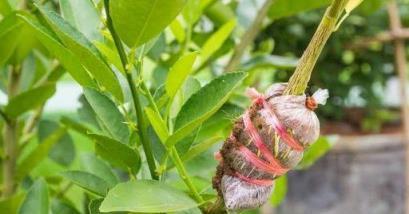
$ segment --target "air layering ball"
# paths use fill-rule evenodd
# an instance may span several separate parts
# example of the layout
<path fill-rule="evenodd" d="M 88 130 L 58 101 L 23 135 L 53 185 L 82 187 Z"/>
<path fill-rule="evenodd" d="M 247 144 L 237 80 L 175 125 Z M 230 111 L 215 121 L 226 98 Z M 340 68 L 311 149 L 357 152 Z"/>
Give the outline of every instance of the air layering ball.
<path fill-rule="evenodd" d="M 317 140 L 320 128 L 319 121 L 314 111 L 318 104 L 325 104 L 329 91 L 320 89 L 311 97 L 290 95 L 282 95 L 287 84 L 279 83 L 271 86 L 263 96 L 253 89 L 248 89 L 248 95 L 253 99 L 253 104 L 240 118 L 236 120 L 231 135 L 225 142 L 220 152 L 216 153 L 216 159 L 220 160 L 216 175 L 213 179 L 213 185 L 223 199 L 227 210 L 239 210 L 259 207 L 266 202 L 270 195 L 274 186 L 274 180 L 296 166 L 300 161 L 306 148 Z"/>

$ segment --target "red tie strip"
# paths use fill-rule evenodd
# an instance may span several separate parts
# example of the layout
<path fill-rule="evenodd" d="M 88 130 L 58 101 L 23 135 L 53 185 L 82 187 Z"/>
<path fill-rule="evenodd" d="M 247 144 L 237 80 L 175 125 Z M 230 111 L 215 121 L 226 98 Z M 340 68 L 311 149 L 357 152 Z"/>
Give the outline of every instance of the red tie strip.
<path fill-rule="evenodd" d="M 246 133 L 247 132 L 254 144 L 265 158 L 267 159 L 268 163 L 262 160 L 245 146 L 240 146 L 240 151 L 245 158 L 254 166 L 263 171 L 277 176 L 285 174 L 289 169 L 282 166 L 279 162 L 270 151 L 263 142 L 258 132 L 254 126 L 250 118 L 248 110 L 243 116 L 243 121 Z M 294 150 L 299 151 L 303 151 L 304 149 L 285 129 L 279 121 L 273 112 L 271 107 L 262 95 L 252 88 L 249 92 L 250 96 L 253 100 L 254 103 L 263 105 L 263 108 L 260 112 L 266 119 L 267 122 L 271 124 L 275 131 L 281 137 L 288 146 Z M 273 180 L 259 179 L 253 179 L 236 172 L 235 176 L 248 183 L 264 186 L 269 186 L 273 184 Z"/>

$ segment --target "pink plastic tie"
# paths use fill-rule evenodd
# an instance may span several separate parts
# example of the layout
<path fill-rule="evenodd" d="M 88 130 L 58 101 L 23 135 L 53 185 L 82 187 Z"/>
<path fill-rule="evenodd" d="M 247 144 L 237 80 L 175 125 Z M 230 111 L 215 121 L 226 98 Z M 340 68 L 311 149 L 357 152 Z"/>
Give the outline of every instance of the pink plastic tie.
<path fill-rule="evenodd" d="M 236 171 L 235 176 L 238 178 L 248 183 L 260 186 L 269 186 L 273 185 L 274 181 L 273 180 L 263 179 L 253 179 L 243 175 L 237 172 Z"/>

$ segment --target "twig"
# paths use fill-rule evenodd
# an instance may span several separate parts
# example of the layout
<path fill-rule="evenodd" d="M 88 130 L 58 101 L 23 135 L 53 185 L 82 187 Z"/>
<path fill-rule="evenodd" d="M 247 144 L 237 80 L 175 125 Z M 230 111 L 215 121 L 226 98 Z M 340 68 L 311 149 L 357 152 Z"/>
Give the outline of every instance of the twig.
<path fill-rule="evenodd" d="M 147 161 L 152 179 L 158 180 L 158 177 L 156 173 L 156 166 L 152 151 L 151 143 L 148 136 L 147 131 L 148 127 L 143 116 L 143 112 L 138 92 L 132 77 L 131 71 L 129 70 L 128 61 L 123 45 L 113 26 L 112 20 L 110 15 L 109 4 L 109 0 L 104 0 L 106 16 L 107 16 L 107 26 L 112 36 L 119 54 L 123 68 L 126 74 L 126 78 L 130 88 L 135 110 L 136 110 L 137 120 L 139 129 L 138 134 L 141 140 L 143 148 Z"/>
<path fill-rule="evenodd" d="M 344 45 L 348 49 L 355 49 L 366 48 L 370 46 L 372 44 L 376 42 L 380 42 L 384 43 L 385 42 L 389 42 L 393 41 L 397 39 L 403 40 L 404 39 L 409 39 L 409 28 L 402 28 L 404 29 L 399 29 L 396 31 L 390 32 L 392 31 L 381 32 L 374 36 L 361 38 L 349 44 Z"/>
<path fill-rule="evenodd" d="M 10 118 L 4 127 L 3 134 L 4 149 L 5 157 L 3 161 L 3 197 L 7 198 L 13 195 L 15 191 L 16 182 L 14 176 L 15 176 L 16 164 L 18 152 L 18 138 L 17 131 L 18 129 L 17 124 L 17 120 Z M 8 88 L 7 91 L 9 100 L 17 94 L 18 90 L 21 72 L 21 66 L 13 66 L 9 74 Z"/>
<path fill-rule="evenodd" d="M 403 115 L 404 139 L 406 146 L 406 156 L 406 186 L 405 190 L 406 204 L 406 213 L 409 213 L 409 165 L 408 167 L 409 159 L 409 150 L 408 146 L 409 140 L 409 111 L 407 103 L 408 99 L 407 86 L 408 88 L 407 79 L 407 73 L 405 46 L 404 40 L 400 39 L 394 39 L 395 53 L 395 63 L 396 69 L 398 73 L 400 81 L 401 95 L 401 111 Z M 393 34 L 397 34 L 401 32 L 401 21 L 399 16 L 399 12 L 396 0 L 391 0 L 387 7 L 389 17 L 391 33 Z"/>
<path fill-rule="evenodd" d="M 343 11 L 348 0 L 333 0 L 331 5 L 327 9 L 316 31 L 307 48 L 304 52 L 296 69 L 294 73 L 290 78 L 288 86 L 285 91 L 284 94 L 288 95 L 292 94 L 296 95 L 303 94 L 306 89 L 312 73 L 314 67 L 319 57 L 322 50 L 330 36 L 336 28 L 339 18 Z"/>
<path fill-rule="evenodd" d="M 10 120 L 3 110 L 0 109 L 0 115 L 7 124 Z"/>
<path fill-rule="evenodd" d="M 257 13 L 257 14 L 254 20 L 250 26 L 243 35 L 240 40 L 239 44 L 235 47 L 234 52 L 229 62 L 225 68 L 225 72 L 230 72 L 236 69 L 237 66 L 240 62 L 245 52 L 247 47 L 252 43 L 259 32 L 261 27 L 270 7 L 277 0 L 265 0 L 264 4 L 262 6 Z"/>

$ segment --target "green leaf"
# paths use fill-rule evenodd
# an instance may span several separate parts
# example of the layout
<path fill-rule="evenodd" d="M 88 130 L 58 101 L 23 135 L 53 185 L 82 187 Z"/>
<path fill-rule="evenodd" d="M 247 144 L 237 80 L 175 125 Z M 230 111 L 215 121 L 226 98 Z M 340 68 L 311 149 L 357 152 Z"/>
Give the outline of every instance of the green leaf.
<path fill-rule="evenodd" d="M 144 109 L 146 110 L 145 111 L 146 115 L 152 126 L 162 143 L 165 143 L 168 137 L 169 137 L 169 133 L 165 122 L 161 117 L 161 115 L 157 112 L 148 107 Z"/>
<path fill-rule="evenodd" d="M 79 214 L 81 213 L 77 210 L 71 205 L 61 200 L 57 199 L 53 199 L 51 205 L 51 207 L 52 213 L 57 214 Z"/>
<path fill-rule="evenodd" d="M 73 27 L 57 14 L 55 12 L 46 10 L 39 6 L 39 9 L 49 25 L 50 25 L 65 46 L 81 59 L 81 61 L 86 68 L 101 85 L 105 89 L 112 93 L 119 101 L 123 102 L 123 96 L 121 87 L 117 78 L 114 73 L 106 62 L 102 55 L 96 47 L 80 32 Z"/>
<path fill-rule="evenodd" d="M 165 27 L 172 22 L 182 9 L 185 3 L 185 0 L 137 0 L 139 1 L 131 0 L 112 0 L 110 3 L 110 8 L 114 26 L 122 40 L 130 47 L 137 47 L 153 38 L 163 31 Z"/>
<path fill-rule="evenodd" d="M 225 42 L 233 31 L 236 25 L 236 21 L 237 20 L 233 19 L 226 23 L 212 35 L 210 37 L 204 44 L 201 51 L 200 55 L 201 63 L 203 63 L 207 61 L 216 51 L 220 49 L 220 48 Z"/>
<path fill-rule="evenodd" d="M 329 4 L 332 0 L 313 0 L 309 1 L 289 0 L 276 0 L 274 4 L 271 7 L 268 13 L 270 18 L 275 20 L 278 19 L 294 15 L 304 11 L 306 11 L 322 7 Z"/>
<path fill-rule="evenodd" d="M 161 182 L 150 180 L 139 180 L 137 181 L 132 181 L 120 184 L 110 190 L 101 205 L 100 210 L 102 212 L 109 212 L 122 211 L 142 213 L 163 213 L 181 211 L 197 207 L 197 205 L 188 195 Z"/>
<path fill-rule="evenodd" d="M 88 102 L 104 126 L 112 137 L 122 143 L 127 144 L 129 140 L 129 130 L 124 117 L 119 111 L 114 102 L 110 100 L 107 96 L 101 93 L 96 90 L 89 88 L 84 88 L 84 94 Z"/>
<path fill-rule="evenodd" d="M 137 173 L 141 166 L 141 160 L 139 154 L 129 147 L 128 146 L 108 137 L 100 135 L 94 134 L 89 135 L 93 138 L 96 144 L 97 153 L 103 152 L 102 157 L 112 164 L 120 167 L 126 170 L 130 169 L 132 172 Z"/>
<path fill-rule="evenodd" d="M 217 111 L 228 99 L 235 89 L 239 86 L 241 82 L 248 74 L 241 72 L 231 73 L 223 75 L 215 79 L 193 95 L 190 98 L 183 106 L 176 118 L 175 123 L 175 128 L 176 132 L 168 139 L 167 145 L 170 146 L 175 144 L 189 134 Z"/>
<path fill-rule="evenodd" d="M 92 154 L 82 154 L 80 158 L 81 162 L 81 165 L 84 170 L 85 171 L 104 179 L 111 187 L 115 186 L 119 181 L 118 177 L 115 174 L 111 169 L 108 164 L 98 158 Z"/>
<path fill-rule="evenodd" d="M 11 5 L 8 0 L 0 0 L 0 14 L 4 16 L 5 16 L 12 12 L 13 10 L 12 6 Z"/>
<path fill-rule="evenodd" d="M 12 98 L 11 99 L 5 108 L 5 113 L 9 116 L 13 118 L 15 118 L 22 114 L 39 106 L 46 102 L 55 92 L 55 84 L 46 84 L 46 85 L 35 88 L 20 94 Z"/>
<path fill-rule="evenodd" d="M 68 166 L 74 161 L 76 153 L 75 147 L 72 139 L 68 132 L 63 136 L 62 136 L 60 140 L 54 145 L 50 151 L 49 155 L 50 159 L 51 159 L 60 164 L 64 166 Z M 47 120 L 43 120 L 39 122 L 38 130 L 38 134 L 39 142 L 43 141 L 55 131 L 59 128 L 60 128 L 59 124 L 53 121 Z"/>
<path fill-rule="evenodd" d="M 80 85 L 85 86 L 91 87 L 95 86 L 93 81 L 84 68 L 81 64 L 80 60 L 70 51 L 62 45 L 54 35 L 47 29 L 38 23 L 39 22 L 27 15 L 19 14 L 19 17 L 27 23 L 34 31 L 37 38 L 47 49 L 53 56 L 57 58 L 60 62 L 67 70 L 70 74 Z"/>
<path fill-rule="evenodd" d="M 17 167 L 16 174 L 16 180 L 19 181 L 21 180 L 43 160 L 47 157 L 49 152 L 55 143 L 57 143 L 61 138 L 63 136 L 66 134 L 66 130 L 63 128 L 59 128 L 50 135 L 40 144 L 28 155 L 24 159 L 20 161 Z"/>
<path fill-rule="evenodd" d="M 11 14 L 3 19 L 0 23 L 0 66 L 2 66 L 12 55 L 14 51 L 18 44 L 20 36 L 20 33 L 23 26 L 23 23 L 17 19 L 15 14 Z"/>
<path fill-rule="evenodd" d="M 101 196 L 105 196 L 107 192 L 110 188 L 109 184 L 106 181 L 99 177 L 93 174 L 87 172 L 75 170 L 76 171 L 67 171 L 62 174 L 63 177 L 67 179 L 81 187 L 91 192 Z"/>
<path fill-rule="evenodd" d="M 49 199 L 47 186 L 46 182 L 42 179 L 39 179 L 33 184 L 29 190 L 25 199 L 19 211 L 19 214 L 48 214 L 49 212 Z"/>
<path fill-rule="evenodd" d="M 183 155 L 181 159 L 184 161 L 188 161 L 198 156 L 208 150 L 214 145 L 224 140 L 225 139 L 219 136 L 214 136 L 216 137 L 211 137 L 199 143 L 192 147 L 191 147 L 189 151 Z"/>
<path fill-rule="evenodd" d="M 194 52 L 190 53 L 183 56 L 173 65 L 168 74 L 165 87 L 166 87 L 166 91 L 170 99 L 172 100 L 185 81 L 191 73 L 192 72 L 192 68 L 196 59 L 198 53 Z"/>
<path fill-rule="evenodd" d="M 5 213 L 17 213 L 19 208 L 25 197 L 25 194 L 21 193 L 8 198 L 0 200 L 0 210 Z"/>
<path fill-rule="evenodd" d="M 273 193 L 270 199 L 270 203 L 275 207 L 276 207 L 281 204 L 284 199 L 285 199 L 287 192 L 287 176 L 282 176 L 275 180 L 275 183 Z"/>
<path fill-rule="evenodd" d="M 308 148 L 304 153 L 303 158 L 299 165 L 298 164 L 297 169 L 307 169 L 312 166 L 315 162 L 329 151 L 333 146 L 335 141 L 332 139 L 328 137 L 320 137 L 317 141 Z"/>
<path fill-rule="evenodd" d="M 98 13 L 91 0 L 59 0 L 61 9 L 62 15 L 72 26 L 74 26 L 90 40 L 96 40 L 101 39 L 99 29 L 101 25 L 100 18 Z"/>

